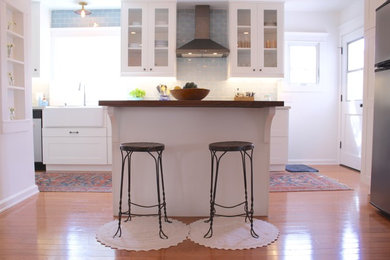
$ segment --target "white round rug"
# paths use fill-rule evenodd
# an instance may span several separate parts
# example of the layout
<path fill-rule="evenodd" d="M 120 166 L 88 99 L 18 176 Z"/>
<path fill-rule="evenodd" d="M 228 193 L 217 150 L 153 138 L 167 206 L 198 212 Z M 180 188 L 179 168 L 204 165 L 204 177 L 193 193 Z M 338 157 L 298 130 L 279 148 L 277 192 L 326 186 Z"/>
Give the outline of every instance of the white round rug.
<path fill-rule="evenodd" d="M 248 249 L 266 246 L 278 239 L 279 231 L 274 225 L 264 221 L 255 219 L 253 220 L 254 230 L 259 236 L 257 239 L 252 237 L 250 233 L 250 223 L 245 223 L 245 218 L 233 218 L 215 217 L 213 224 L 213 236 L 210 238 L 204 238 L 204 236 L 207 232 L 209 228 L 209 223 L 203 222 L 208 219 L 202 219 L 190 224 L 190 233 L 189 238 L 194 242 L 207 247 L 219 249 L 228 249 L 233 250 Z"/>
<path fill-rule="evenodd" d="M 99 228 L 96 237 L 99 242 L 109 247 L 116 249 L 121 249 L 139 251 L 156 250 L 177 245 L 186 239 L 188 235 L 189 229 L 188 225 L 176 220 L 169 218 L 172 223 L 167 223 L 162 219 L 162 227 L 163 231 L 168 237 L 168 239 L 161 239 L 159 236 L 159 226 L 157 217 L 133 217 L 131 221 L 125 222 L 126 218 L 122 218 L 121 227 L 122 233 L 121 237 L 117 236 L 113 237 L 117 230 L 118 224 L 118 219 L 105 224 Z"/>

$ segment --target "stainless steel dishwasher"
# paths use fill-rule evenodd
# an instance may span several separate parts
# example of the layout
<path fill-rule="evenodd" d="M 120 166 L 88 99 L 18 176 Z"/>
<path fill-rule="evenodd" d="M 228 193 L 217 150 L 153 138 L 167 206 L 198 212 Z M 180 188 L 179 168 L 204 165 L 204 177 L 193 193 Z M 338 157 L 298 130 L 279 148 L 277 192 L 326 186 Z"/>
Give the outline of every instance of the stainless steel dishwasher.
<path fill-rule="evenodd" d="M 33 129 L 34 149 L 34 162 L 35 170 L 38 171 L 46 170 L 46 166 L 43 164 L 42 147 L 42 109 L 33 109 Z"/>

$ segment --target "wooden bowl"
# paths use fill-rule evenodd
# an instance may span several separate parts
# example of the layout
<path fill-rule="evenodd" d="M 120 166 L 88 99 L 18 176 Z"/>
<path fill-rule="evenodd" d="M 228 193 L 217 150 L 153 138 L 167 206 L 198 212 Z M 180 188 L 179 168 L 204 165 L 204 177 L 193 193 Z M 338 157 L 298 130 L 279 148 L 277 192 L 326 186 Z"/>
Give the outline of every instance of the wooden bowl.
<path fill-rule="evenodd" d="M 191 88 L 187 89 L 176 89 L 170 90 L 170 92 L 174 98 L 175 97 L 178 100 L 201 100 L 207 96 L 210 91 L 209 89 L 197 88 Z"/>

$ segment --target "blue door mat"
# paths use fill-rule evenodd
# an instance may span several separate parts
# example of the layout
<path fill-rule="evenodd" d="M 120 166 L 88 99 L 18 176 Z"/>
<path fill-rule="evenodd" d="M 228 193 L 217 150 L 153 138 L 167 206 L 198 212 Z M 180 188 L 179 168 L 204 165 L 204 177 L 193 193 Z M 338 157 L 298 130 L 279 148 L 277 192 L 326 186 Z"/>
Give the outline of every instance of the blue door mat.
<path fill-rule="evenodd" d="M 318 172 L 318 170 L 313 168 L 306 165 L 300 164 L 288 164 L 290 165 L 286 165 L 286 171 L 291 172 Z"/>

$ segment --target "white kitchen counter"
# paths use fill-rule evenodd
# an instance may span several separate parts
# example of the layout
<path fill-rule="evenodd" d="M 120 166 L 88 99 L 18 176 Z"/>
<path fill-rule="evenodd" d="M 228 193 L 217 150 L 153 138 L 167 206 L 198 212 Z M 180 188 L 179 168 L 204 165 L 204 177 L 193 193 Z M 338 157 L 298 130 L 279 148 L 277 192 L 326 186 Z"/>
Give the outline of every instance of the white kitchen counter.
<path fill-rule="evenodd" d="M 112 125 L 113 168 L 113 213 L 117 216 L 118 210 L 121 164 L 120 143 L 141 141 L 160 142 L 165 144 L 165 149 L 163 153 L 163 166 L 168 216 L 205 216 L 209 214 L 210 166 L 210 153 L 207 145 L 212 142 L 234 140 L 250 141 L 255 144 L 254 155 L 254 182 L 255 192 L 254 207 L 256 216 L 266 216 L 268 212 L 268 199 L 270 144 L 270 132 L 272 119 L 275 113 L 275 106 L 283 106 L 283 102 L 277 102 L 257 101 L 253 102 L 215 101 L 193 101 L 186 103 L 175 101 L 110 101 L 100 101 L 99 105 L 107 106 Z M 217 202 L 222 204 L 234 205 L 244 200 L 241 157 L 239 153 L 229 153 L 221 160 L 220 173 L 218 183 Z M 154 162 L 150 155 L 136 152 L 133 156 L 132 173 L 132 202 L 149 205 L 156 204 L 156 186 Z M 229 213 L 235 213 L 244 209 L 238 208 Z M 127 191 L 122 197 L 127 201 Z M 124 192 L 127 190 L 125 179 Z"/>

